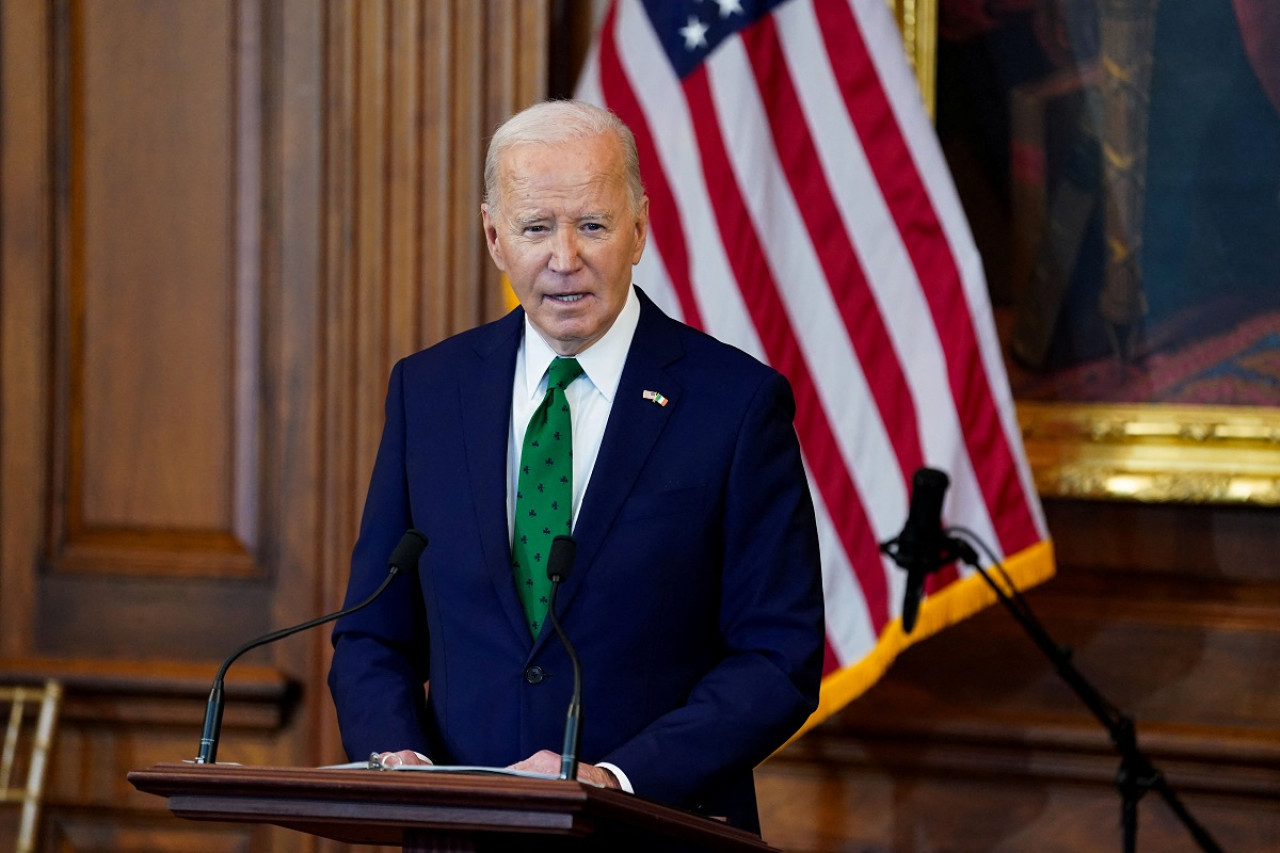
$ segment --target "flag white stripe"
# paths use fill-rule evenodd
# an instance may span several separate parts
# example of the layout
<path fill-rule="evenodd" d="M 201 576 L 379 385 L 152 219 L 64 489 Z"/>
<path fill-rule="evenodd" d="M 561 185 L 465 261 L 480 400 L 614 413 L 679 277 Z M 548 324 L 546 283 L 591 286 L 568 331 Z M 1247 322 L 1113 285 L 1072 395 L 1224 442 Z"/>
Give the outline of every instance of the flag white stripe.
<path fill-rule="evenodd" d="M 912 262 L 883 197 L 858 136 L 849 124 L 845 102 L 835 83 L 811 0 L 781 6 L 776 14 L 781 44 L 796 78 L 796 88 L 811 126 L 819 157 L 880 309 L 915 403 L 919 433 L 926 463 L 952 472 L 953 487 L 948 494 L 951 510 L 948 517 L 995 542 L 994 528 L 965 447 L 961 425 L 947 377 L 945 356 Z"/>
<path fill-rule="evenodd" d="M 683 312 L 662 260 L 660 248 L 651 232 L 640 263 L 634 269 L 633 281 L 638 284 L 663 312 L 670 316 L 683 321 Z"/>
<path fill-rule="evenodd" d="M 947 379 L 945 358 L 912 262 L 882 195 L 857 134 L 849 124 L 844 100 L 836 87 L 811 0 L 781 6 L 775 14 L 779 36 L 827 181 L 866 274 L 914 401 L 921 444 L 926 462 L 953 472 L 955 485 L 948 495 L 954 510 L 948 517 L 971 528 L 991 541 L 996 541 L 993 526 L 967 456 L 959 420 Z M 863 493 L 878 496 L 873 506 L 899 507 L 906 504 L 906 485 L 899 474 L 897 487 Z M 901 522 L 899 518 L 886 528 L 876 524 L 877 539 L 887 538 Z M 848 462 L 856 472 L 867 457 L 856 456 Z M 864 488 L 884 489 L 884 481 Z"/>
<path fill-rule="evenodd" d="M 826 505 L 819 491 L 813 490 L 822 568 L 827 638 L 837 659 L 843 665 L 856 661 L 869 652 L 875 645 L 878 639 L 872 628 L 872 622 L 865 598 Z M 889 587 L 895 600 L 901 600 L 904 578 Z M 811 482 L 815 481 L 807 463 L 806 472 Z"/>
<path fill-rule="evenodd" d="M 1000 342 L 994 333 L 995 327 L 981 261 L 959 198 L 929 118 L 920 101 L 916 82 L 897 42 L 874 38 L 875 33 L 898 32 L 890 10 L 884 0 L 851 0 L 851 5 L 885 93 L 932 205 L 938 217 L 964 283 L 963 291 L 978 342 L 980 354 L 1006 439 L 1011 448 L 1021 448 L 1021 433 L 1006 374 Z M 1013 454 L 1023 494 L 1033 496 L 1037 492 L 1024 454 L 1015 450 Z M 1046 526 L 1040 501 L 1029 499 L 1028 504 L 1040 533 L 1046 536 Z M 999 543 L 989 522 L 990 542 Z M 975 484 L 974 495 L 985 501 Z M 972 472 L 972 462 L 966 464 Z"/>
<path fill-rule="evenodd" d="M 906 503 L 906 482 L 862 368 L 841 319 L 831 291 L 772 143 L 772 138 L 742 39 L 727 40 L 706 64 L 714 103 L 738 184 L 753 220 L 774 281 L 785 286 L 779 288 L 797 344 L 801 350 L 829 424 L 842 455 L 860 495 L 883 495 L 886 500 L 870 502 L 864 507 L 877 540 L 889 537 L 902 521 L 893 505 Z"/>
<path fill-rule="evenodd" d="M 928 401 L 950 399 L 941 344 L 928 321 L 929 309 L 911 260 L 869 164 L 860 139 L 848 122 L 845 102 L 835 84 L 811 1 L 783 5 L 777 13 L 782 46 L 795 76 L 796 89 L 811 127 L 819 158 L 848 233 L 862 264 L 915 401 L 925 459 L 949 455 L 957 440 L 958 418 L 937 418 L 929 410 Z"/>

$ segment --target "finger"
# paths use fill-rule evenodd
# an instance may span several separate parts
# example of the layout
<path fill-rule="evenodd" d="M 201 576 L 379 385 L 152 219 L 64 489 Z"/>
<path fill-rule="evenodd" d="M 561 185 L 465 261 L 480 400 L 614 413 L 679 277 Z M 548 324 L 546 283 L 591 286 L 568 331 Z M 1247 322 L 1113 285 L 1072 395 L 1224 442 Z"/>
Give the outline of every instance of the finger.
<path fill-rule="evenodd" d="M 423 757 L 412 750 L 402 750 L 395 752 L 374 753 L 370 758 L 378 766 L 384 769 L 391 769 L 408 765 L 427 765 L 431 764 L 430 760 Z"/>
<path fill-rule="evenodd" d="M 510 766 L 513 769 L 530 772 L 549 773 L 555 772 L 559 769 L 560 761 L 560 756 L 556 753 L 546 750 L 541 750 L 533 755 Z"/>
<path fill-rule="evenodd" d="M 381 753 L 376 753 L 372 756 L 372 760 L 380 767 L 384 769 L 389 769 L 401 765 L 405 762 L 402 757 L 392 752 L 383 752 Z"/>

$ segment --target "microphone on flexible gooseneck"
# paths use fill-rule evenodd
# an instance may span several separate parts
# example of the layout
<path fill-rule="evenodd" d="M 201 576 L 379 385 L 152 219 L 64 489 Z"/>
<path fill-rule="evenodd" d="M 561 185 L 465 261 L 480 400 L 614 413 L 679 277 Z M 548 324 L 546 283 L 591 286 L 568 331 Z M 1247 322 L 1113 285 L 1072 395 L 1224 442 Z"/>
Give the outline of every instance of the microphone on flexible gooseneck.
<path fill-rule="evenodd" d="M 571 536 L 561 535 L 553 539 L 547 562 L 547 575 L 552 584 L 549 600 L 548 614 L 554 629 L 568 653 L 572 667 L 574 683 L 572 696 L 567 713 L 563 746 L 560 779 L 576 780 L 578 763 L 578 749 L 580 738 L 581 706 L 581 666 L 575 650 L 561 626 L 555 612 L 556 594 L 560 584 L 571 572 L 576 556 L 576 542 Z"/>
<path fill-rule="evenodd" d="M 195 764 L 215 764 L 221 726 L 224 700 L 223 679 L 230 665 L 243 654 L 257 647 L 356 612 L 374 602 L 401 571 L 410 572 L 416 569 L 418 562 L 428 543 L 425 534 L 411 528 L 402 537 L 389 558 L 389 570 L 381 585 L 364 601 L 351 607 L 264 635 L 241 646 L 226 659 L 215 676 L 207 705 L 199 751 Z"/>
<path fill-rule="evenodd" d="M 966 546 L 944 533 L 941 520 L 941 508 L 950 479 L 944 472 L 923 466 L 915 472 L 912 479 L 912 491 L 908 517 L 899 536 L 880 545 L 880 550 L 908 572 L 902 608 L 902 630 L 909 634 L 914 628 L 928 575 L 960 558 Z"/>

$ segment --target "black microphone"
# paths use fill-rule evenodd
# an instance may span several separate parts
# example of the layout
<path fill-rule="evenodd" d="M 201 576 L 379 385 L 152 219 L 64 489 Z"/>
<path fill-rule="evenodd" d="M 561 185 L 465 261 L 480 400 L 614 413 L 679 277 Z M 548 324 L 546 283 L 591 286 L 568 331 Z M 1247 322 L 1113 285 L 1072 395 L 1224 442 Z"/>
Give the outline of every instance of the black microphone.
<path fill-rule="evenodd" d="M 548 614 L 554 629 L 568 653 L 572 667 L 574 683 L 572 697 L 567 711 L 562 756 L 560 779 L 575 780 L 577 775 L 581 714 L 581 665 L 575 650 L 561 626 L 555 612 L 556 594 L 560 584 L 571 572 L 576 556 L 576 542 L 571 536 L 559 535 L 553 539 L 547 563 L 547 575 L 552 584 L 549 600 Z"/>
<path fill-rule="evenodd" d="M 278 630 L 244 644 L 228 657 L 216 674 L 208 701 L 199 751 L 195 764 L 216 764 L 216 756 L 221 727 L 224 700 L 223 679 L 230 665 L 244 653 L 259 646 L 284 638 L 296 633 L 337 619 L 366 607 L 378 598 L 400 571 L 412 572 L 428 544 L 425 534 L 410 528 L 402 537 L 390 556 L 388 574 L 379 587 L 364 601 L 354 606 L 290 627 Z"/>
<path fill-rule="evenodd" d="M 927 576 L 957 558 L 953 541 L 942 532 L 941 509 L 949 479 L 944 472 L 922 466 L 912 477 L 912 491 L 908 517 L 899 536 L 880 545 L 880 550 L 908 572 L 902 608 L 902 625 L 904 633 L 910 633 L 915 626 Z"/>

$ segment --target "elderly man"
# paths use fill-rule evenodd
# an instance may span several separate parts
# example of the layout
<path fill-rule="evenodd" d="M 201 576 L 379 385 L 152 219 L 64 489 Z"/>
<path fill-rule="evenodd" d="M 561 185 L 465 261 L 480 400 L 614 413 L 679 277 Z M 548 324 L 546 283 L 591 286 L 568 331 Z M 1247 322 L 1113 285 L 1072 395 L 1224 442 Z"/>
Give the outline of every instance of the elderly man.
<path fill-rule="evenodd" d="M 719 817 L 758 832 L 752 768 L 794 732 L 816 705 L 824 643 L 820 572 L 813 509 L 792 424 L 795 403 L 785 378 L 745 354 L 667 317 L 630 280 L 648 237 L 648 210 L 631 133 L 612 113 L 589 105 L 563 101 L 538 104 L 508 120 L 493 137 L 486 162 L 486 199 L 480 208 L 490 255 L 512 284 L 521 306 L 502 319 L 446 340 L 397 364 L 391 376 L 384 429 L 352 563 L 348 602 L 364 599 L 385 576 L 386 558 L 406 528 L 417 527 L 430 539 L 415 584 L 336 624 L 330 682 L 346 750 L 357 761 L 377 751 L 394 761 L 506 766 L 555 773 L 573 678 L 567 653 L 547 624 L 546 556 L 552 536 L 571 532 L 577 542 L 576 566 L 558 593 L 557 614 L 584 668 L 581 779 Z"/>

